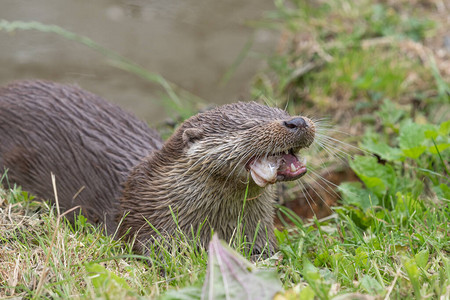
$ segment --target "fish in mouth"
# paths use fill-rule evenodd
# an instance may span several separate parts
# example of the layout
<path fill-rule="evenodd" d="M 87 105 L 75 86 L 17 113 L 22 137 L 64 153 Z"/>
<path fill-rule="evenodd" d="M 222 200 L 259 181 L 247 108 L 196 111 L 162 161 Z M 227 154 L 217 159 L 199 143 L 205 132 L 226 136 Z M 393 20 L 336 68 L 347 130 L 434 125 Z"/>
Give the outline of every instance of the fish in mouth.
<path fill-rule="evenodd" d="M 249 170 L 252 178 L 257 185 L 264 188 L 267 184 L 272 184 L 278 181 L 290 181 L 295 180 L 305 175 L 307 171 L 305 158 L 298 158 L 298 154 L 295 154 L 297 149 L 291 149 L 280 153 L 268 155 L 250 160 L 247 166 L 247 170 Z"/>

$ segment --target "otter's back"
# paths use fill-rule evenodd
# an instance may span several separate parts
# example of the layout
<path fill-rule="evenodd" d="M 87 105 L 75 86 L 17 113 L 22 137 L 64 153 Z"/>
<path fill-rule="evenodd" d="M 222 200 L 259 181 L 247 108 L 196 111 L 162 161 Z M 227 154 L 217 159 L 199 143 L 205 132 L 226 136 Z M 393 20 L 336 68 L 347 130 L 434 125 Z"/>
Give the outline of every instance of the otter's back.
<path fill-rule="evenodd" d="M 14 183 L 44 199 L 54 199 L 50 173 L 55 174 L 59 203 L 62 211 L 80 205 L 88 220 L 94 223 L 105 222 L 109 233 L 113 233 L 116 227 L 115 219 L 118 208 L 118 197 L 122 188 L 122 184 L 131 168 L 152 151 L 162 147 L 162 142 L 158 134 L 134 116 L 98 97 L 77 87 L 41 81 L 26 81 L 12 84 L 0 89 L 0 171 L 7 169 L 8 182 L 3 182 L 4 187 Z"/>

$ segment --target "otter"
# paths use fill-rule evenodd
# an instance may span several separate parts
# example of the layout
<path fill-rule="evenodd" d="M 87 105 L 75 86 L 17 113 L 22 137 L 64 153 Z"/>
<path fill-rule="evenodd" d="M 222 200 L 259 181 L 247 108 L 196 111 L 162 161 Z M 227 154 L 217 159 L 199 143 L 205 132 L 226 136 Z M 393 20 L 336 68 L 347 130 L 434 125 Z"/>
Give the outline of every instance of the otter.
<path fill-rule="evenodd" d="M 299 150 L 310 146 L 315 139 L 315 123 L 303 116 L 290 116 L 286 111 L 252 102 L 240 102 L 221 106 L 198 114 L 183 122 L 166 142 L 152 129 L 133 115 L 99 97 L 76 86 L 35 80 L 12 83 L 0 89 L 0 168 L 8 173 L 3 185 L 18 184 L 41 199 L 54 199 L 50 173 L 56 174 L 59 208 L 64 212 L 75 207 L 81 207 L 66 216 L 71 222 L 80 211 L 92 224 L 103 224 L 107 233 L 117 237 L 135 238 L 134 250 L 145 255 L 151 246 L 159 237 L 172 237 L 179 229 L 188 236 L 198 232 L 199 244 L 206 247 L 214 231 L 221 238 L 228 241 L 235 235 L 239 220 L 243 223 L 242 230 L 248 241 L 253 242 L 252 254 L 272 253 L 276 248 L 273 225 L 275 197 L 273 183 L 295 180 L 307 173 L 305 161 L 299 157 Z"/>

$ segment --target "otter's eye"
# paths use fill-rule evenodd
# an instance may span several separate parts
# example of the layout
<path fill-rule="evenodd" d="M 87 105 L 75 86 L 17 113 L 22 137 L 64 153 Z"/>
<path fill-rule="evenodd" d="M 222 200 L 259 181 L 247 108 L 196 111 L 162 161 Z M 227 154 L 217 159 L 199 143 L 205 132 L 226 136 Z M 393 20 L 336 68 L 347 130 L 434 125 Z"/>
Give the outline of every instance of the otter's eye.
<path fill-rule="evenodd" d="M 303 129 L 308 127 L 308 125 L 306 121 L 301 117 L 297 117 L 288 121 L 284 121 L 283 124 L 286 127 L 290 129 Z"/>

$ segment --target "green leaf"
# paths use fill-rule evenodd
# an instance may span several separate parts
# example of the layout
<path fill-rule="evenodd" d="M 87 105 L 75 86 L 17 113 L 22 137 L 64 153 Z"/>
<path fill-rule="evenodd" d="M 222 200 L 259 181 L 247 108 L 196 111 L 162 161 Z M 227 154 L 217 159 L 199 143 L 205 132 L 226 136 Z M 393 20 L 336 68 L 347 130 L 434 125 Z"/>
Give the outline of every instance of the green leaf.
<path fill-rule="evenodd" d="M 313 290 L 310 286 L 307 286 L 303 288 L 298 295 L 298 298 L 296 299 L 313 300 L 315 298 L 315 294 Z"/>
<path fill-rule="evenodd" d="M 315 294 L 313 289 L 309 286 L 308 285 L 304 286 L 302 286 L 298 285 L 294 287 L 287 290 L 283 293 L 279 293 L 272 299 L 275 300 L 295 300 L 299 299 L 306 300 L 314 300 L 315 298 Z"/>
<path fill-rule="evenodd" d="M 425 146 L 418 146 L 420 147 L 415 147 L 407 149 L 403 149 L 403 152 L 404 156 L 409 157 L 413 159 L 417 159 L 420 155 L 426 151 L 427 147 Z"/>
<path fill-rule="evenodd" d="M 366 250 L 365 248 L 359 247 L 358 247 L 355 252 L 355 263 L 360 267 L 366 268 L 370 267 L 369 264 L 369 254 Z"/>
<path fill-rule="evenodd" d="M 373 193 L 379 197 L 383 197 L 388 189 L 394 190 L 396 186 L 396 177 L 395 172 L 391 166 L 387 164 L 386 165 L 382 165 L 378 163 L 376 157 L 366 156 L 356 156 L 354 160 L 350 161 L 350 166 L 364 183 L 368 189 L 370 189 Z"/>
<path fill-rule="evenodd" d="M 367 188 L 368 188 L 373 191 L 377 191 L 377 195 L 382 195 L 382 191 L 387 190 L 387 186 L 384 181 L 380 178 L 372 176 L 367 176 L 363 174 L 358 174 L 358 175 L 362 181 L 366 184 Z"/>
<path fill-rule="evenodd" d="M 360 228 L 365 229 L 366 229 L 371 226 L 372 222 L 373 222 L 373 218 L 362 211 L 362 209 L 358 207 L 347 206 L 343 206 L 341 207 L 337 207 L 335 210 L 341 217 L 350 219 L 354 224 Z"/>
<path fill-rule="evenodd" d="M 375 113 L 380 117 L 380 118 L 383 124 L 390 126 L 397 123 L 405 114 L 405 111 L 398 108 L 395 103 L 394 103 L 388 99 L 384 99 L 383 103 L 380 107 L 380 110 Z"/>
<path fill-rule="evenodd" d="M 438 129 L 436 128 L 434 128 L 430 129 L 432 130 L 428 129 L 424 132 L 426 140 L 427 139 L 436 139 L 439 135 Z"/>
<path fill-rule="evenodd" d="M 340 271 L 336 273 L 336 277 L 341 281 L 349 283 L 353 283 L 354 278 L 355 274 L 354 258 L 351 254 L 347 256 L 339 255 L 335 255 L 331 256 L 334 269 Z"/>
<path fill-rule="evenodd" d="M 316 281 L 320 280 L 320 276 L 321 278 L 319 271 L 310 261 L 305 259 L 304 263 L 303 264 L 303 274 L 305 278 L 309 281 Z"/>
<path fill-rule="evenodd" d="M 449 120 L 442 123 L 441 123 L 438 131 L 440 136 L 444 136 L 444 137 L 449 135 L 450 133 L 450 120 Z"/>
<path fill-rule="evenodd" d="M 378 197 L 372 192 L 366 189 L 363 189 L 361 182 L 344 182 L 339 185 L 339 190 L 343 196 L 343 200 L 344 204 L 353 205 L 357 206 L 361 208 L 365 211 L 374 205 L 378 205 L 379 201 Z"/>
<path fill-rule="evenodd" d="M 258 269 L 239 254 L 224 243 L 220 241 L 215 234 L 209 246 L 209 260 L 207 274 L 202 293 L 202 299 L 216 300 L 225 299 L 246 299 L 250 297 L 253 299 L 272 299 L 276 293 L 282 289 L 281 283 L 276 272 L 272 270 Z"/>
<path fill-rule="evenodd" d="M 420 298 L 420 281 L 419 283 L 420 272 L 416 262 L 415 259 L 408 258 L 404 258 L 403 261 L 403 266 L 410 280 L 411 284 L 412 284 L 416 295 L 415 296 L 416 298 Z"/>
<path fill-rule="evenodd" d="M 444 144 L 439 144 L 428 147 L 430 148 L 428 149 L 431 154 L 436 154 L 441 153 L 445 150 L 449 148 L 450 148 L 450 143 L 442 143 Z"/>
<path fill-rule="evenodd" d="M 427 139 L 426 133 L 430 134 L 436 128 L 432 125 L 414 123 L 409 119 L 403 123 L 400 128 L 399 145 L 403 152 L 405 156 L 415 159 L 419 157 L 423 152 L 427 150 L 427 146 L 423 144 Z"/>
<path fill-rule="evenodd" d="M 415 255 L 415 260 L 417 264 L 418 267 L 425 269 L 428 262 L 429 257 L 429 253 L 426 249 L 419 252 Z"/>
<path fill-rule="evenodd" d="M 370 294 L 374 295 L 378 295 L 382 293 L 384 289 L 382 285 L 374 278 L 368 275 L 364 275 L 360 283 L 362 288 Z"/>
<path fill-rule="evenodd" d="M 304 257 L 302 274 L 317 296 L 321 299 L 328 299 L 331 286 L 320 272 L 320 270 L 313 265 L 307 258 Z"/>
<path fill-rule="evenodd" d="M 98 264 L 87 264 L 85 267 L 90 276 L 93 285 L 96 289 L 103 288 L 110 290 L 118 289 L 117 290 L 121 289 L 132 290 L 126 281 L 126 280 L 120 277 Z"/>
<path fill-rule="evenodd" d="M 178 290 L 171 290 L 167 292 L 160 298 L 158 299 L 163 300 L 200 300 L 201 298 L 202 289 L 201 286 L 192 286 L 190 287 L 186 287 L 182 289 Z"/>
<path fill-rule="evenodd" d="M 403 156 L 402 152 L 400 149 L 391 147 L 387 144 L 386 143 L 373 141 L 374 140 L 365 139 L 363 142 L 362 146 L 363 148 L 380 156 L 383 160 L 393 161 L 401 159 Z"/>

